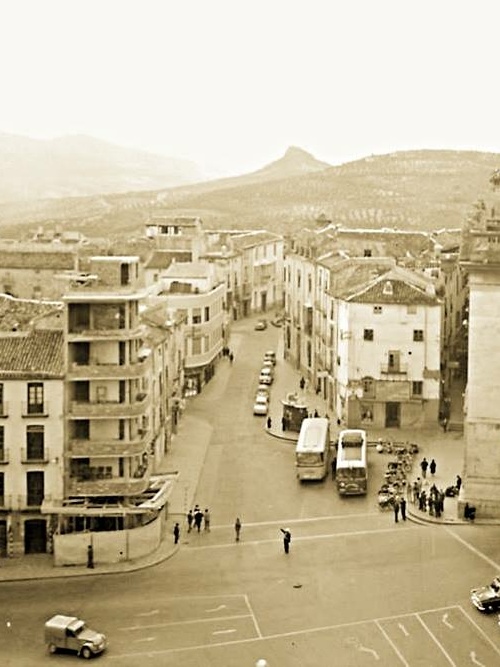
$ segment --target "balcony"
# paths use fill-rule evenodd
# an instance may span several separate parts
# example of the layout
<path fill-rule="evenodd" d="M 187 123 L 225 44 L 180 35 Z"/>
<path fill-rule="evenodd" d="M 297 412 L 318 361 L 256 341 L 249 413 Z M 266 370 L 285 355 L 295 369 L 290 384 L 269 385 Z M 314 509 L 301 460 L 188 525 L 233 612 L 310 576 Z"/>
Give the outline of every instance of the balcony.
<path fill-rule="evenodd" d="M 109 467 L 104 466 L 95 468 L 89 467 L 89 478 L 85 480 L 83 475 L 69 477 L 67 484 L 67 490 L 66 495 L 75 496 L 127 496 L 140 494 L 146 490 L 149 483 L 150 469 L 147 464 L 143 470 L 138 470 L 137 477 L 127 479 L 123 477 L 107 477 L 109 474 Z"/>
<path fill-rule="evenodd" d="M 73 439 L 69 441 L 69 450 L 67 454 L 69 458 L 113 457 L 130 457 L 142 454 L 148 451 L 153 435 L 152 431 L 148 430 L 141 434 L 134 440 L 107 439 L 97 440 L 89 440 Z"/>
<path fill-rule="evenodd" d="M 23 402 L 21 407 L 22 411 L 22 417 L 37 417 L 37 418 L 49 416 L 49 404 L 46 400 L 42 403 L 31 403 Z"/>
<path fill-rule="evenodd" d="M 406 376 L 408 372 L 408 364 L 400 364 L 396 365 L 385 363 L 380 365 L 380 373 L 383 375 Z"/>
<path fill-rule="evenodd" d="M 21 448 L 21 463 L 35 463 L 39 464 L 44 463 L 49 463 L 49 449 L 46 447 L 40 448 Z"/>
<path fill-rule="evenodd" d="M 86 363 L 80 363 L 74 362 L 70 364 L 68 368 L 67 379 L 71 381 L 79 380 L 106 379 L 131 379 L 140 378 L 146 375 L 149 371 L 151 367 L 151 355 L 141 361 L 139 359 L 137 363 L 120 365 L 121 364 L 103 363 L 90 360 Z"/>
<path fill-rule="evenodd" d="M 81 342 L 105 340 L 115 340 L 122 341 L 142 338 L 144 334 L 142 329 L 136 326 L 132 329 L 121 328 L 113 329 L 87 329 L 83 327 L 73 327 L 68 333 L 68 342 Z"/>
<path fill-rule="evenodd" d="M 142 416 L 151 403 L 151 394 L 146 394 L 142 399 L 131 402 L 105 401 L 94 402 L 86 401 L 72 401 L 70 405 L 69 418 L 128 418 Z M 142 395 L 137 394 L 136 398 Z"/>

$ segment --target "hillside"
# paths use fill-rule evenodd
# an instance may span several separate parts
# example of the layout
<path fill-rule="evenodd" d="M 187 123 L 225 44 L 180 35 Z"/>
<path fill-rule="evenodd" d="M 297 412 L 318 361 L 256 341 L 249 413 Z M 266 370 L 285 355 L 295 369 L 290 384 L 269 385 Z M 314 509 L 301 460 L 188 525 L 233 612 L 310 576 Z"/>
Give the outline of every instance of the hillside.
<path fill-rule="evenodd" d="M 20 136 L 0 133 L 0 202 L 99 194 L 103 192 L 127 192 L 132 190 L 171 187 L 198 181 L 202 178 L 200 169 L 190 162 L 117 146 L 94 138 L 79 135 L 62 137 L 50 140 L 38 140 Z"/>
<path fill-rule="evenodd" d="M 500 165 L 500 155 L 480 152 L 427 150 L 398 152 L 386 155 L 368 157 L 336 167 L 329 167 L 317 161 L 309 168 L 303 168 L 302 160 L 310 164 L 310 155 L 294 148 L 279 161 L 256 172 L 235 178 L 155 191 L 36 202 L 27 207 L 8 205 L 0 206 L 0 221 L 3 235 L 18 235 L 21 229 L 57 221 L 69 229 L 76 229 L 89 236 L 101 236 L 104 228 L 108 236 L 141 235 L 144 223 L 151 211 L 174 215 L 200 215 L 206 228 L 265 228 L 281 233 L 292 232 L 305 226 L 312 226 L 320 215 L 348 227 L 397 227 L 401 229 L 436 229 L 446 227 L 460 227 L 472 205 L 480 196 L 486 199 L 490 191 L 489 176 Z"/>

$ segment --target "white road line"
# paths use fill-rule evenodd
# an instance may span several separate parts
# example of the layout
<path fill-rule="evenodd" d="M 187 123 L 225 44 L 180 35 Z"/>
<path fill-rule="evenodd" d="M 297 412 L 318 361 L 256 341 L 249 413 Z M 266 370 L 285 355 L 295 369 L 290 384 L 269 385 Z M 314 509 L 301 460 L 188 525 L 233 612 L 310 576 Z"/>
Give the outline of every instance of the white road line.
<path fill-rule="evenodd" d="M 354 627 L 375 623 L 400 619 L 405 618 L 418 617 L 416 612 L 411 612 L 375 619 L 367 619 L 347 623 L 303 629 L 299 630 L 263 636 L 256 639 L 255 637 L 224 642 L 204 644 L 159 650 L 155 651 L 149 651 L 148 656 L 162 655 L 170 653 L 178 653 L 187 651 L 202 650 L 207 648 L 220 647 L 224 646 L 266 641 L 316 633 Z M 133 653 L 127 654 L 113 654 L 108 656 L 108 659 L 117 658 L 136 658 L 141 654 Z M 449 609 L 460 608 L 456 606 L 450 607 L 442 607 L 423 610 L 417 613 L 431 613 L 443 611 Z"/>
<path fill-rule="evenodd" d="M 481 628 L 469 614 L 460 606 L 458 608 L 461 612 L 471 624 L 475 627 L 478 632 L 497 654 L 500 655 L 500 649 L 495 645 L 491 639 Z"/>
<path fill-rule="evenodd" d="M 134 641 L 135 643 L 144 642 L 148 642 L 153 641 L 157 638 L 155 637 L 145 637 L 147 638 L 143 638 L 135 639 Z"/>
<path fill-rule="evenodd" d="M 456 663 L 452 659 L 443 646 L 422 619 L 418 613 L 415 616 L 425 630 L 440 649 L 445 657 L 453 667 L 457 667 Z"/>
<path fill-rule="evenodd" d="M 448 613 L 444 613 L 446 614 L 443 614 L 442 621 L 448 628 L 453 629 L 454 629 L 454 627 L 448 620 Z"/>
<path fill-rule="evenodd" d="M 400 533 L 403 528 L 385 528 L 369 530 L 332 533 L 327 533 L 299 536 L 294 535 L 293 542 L 310 541 L 320 539 L 343 538 L 353 536 L 361 536 L 394 533 L 395 532 Z M 201 550 L 233 548 L 240 549 L 251 545 L 255 546 L 270 543 L 276 543 L 280 537 L 248 541 L 249 540 L 242 541 L 236 544 L 232 542 L 212 545 L 190 545 L 190 550 Z M 412 531 L 420 531 L 421 527 L 414 525 L 407 525 L 403 530 Z"/>
<path fill-rule="evenodd" d="M 471 651 L 470 654 L 471 662 L 479 667 L 487 667 L 477 659 L 476 654 L 474 651 Z"/>
<path fill-rule="evenodd" d="M 363 513 L 357 514 L 329 515 L 322 517 L 309 517 L 284 519 L 280 521 L 250 522 L 245 522 L 244 527 L 277 526 L 309 522 L 317 522 L 333 520 L 338 520 L 358 518 L 368 518 L 381 515 L 380 511 L 375 512 Z M 218 525 L 210 525 L 211 530 L 234 528 L 234 524 L 222 524 Z"/>
<path fill-rule="evenodd" d="M 210 613 L 218 611 L 227 607 L 226 605 L 222 604 L 217 607 L 210 609 L 204 610 L 208 613 Z"/>
<path fill-rule="evenodd" d="M 192 624 L 203 623 L 207 623 L 217 621 L 222 621 L 245 618 L 252 618 L 251 614 L 235 614 L 233 615 L 216 617 L 192 619 L 193 620 L 176 621 L 145 625 L 131 626 L 120 628 L 118 630 L 127 631 L 131 631 L 148 629 Z"/>
<path fill-rule="evenodd" d="M 159 610 L 158 609 L 147 612 L 145 612 L 137 614 L 138 617 L 146 617 L 159 614 Z"/>
<path fill-rule="evenodd" d="M 395 644 L 379 622 L 375 620 L 375 624 L 386 640 L 390 645 L 393 650 L 401 661 L 404 667 L 410 667 L 409 663 L 406 660 Z M 400 622 L 398 625 L 403 628 L 408 637 L 408 633 L 404 627 Z"/>
<path fill-rule="evenodd" d="M 262 634 L 255 615 L 252 608 L 247 595 L 244 596 L 247 607 L 253 620 L 254 626 L 257 634 L 259 638 L 262 638 Z"/>
<path fill-rule="evenodd" d="M 410 633 L 408 632 L 406 628 L 402 623 L 398 623 L 398 626 L 401 630 L 404 635 L 404 636 L 408 637 Z"/>
<path fill-rule="evenodd" d="M 215 635 L 218 635 L 235 633 L 237 630 L 233 628 L 234 629 L 231 629 L 215 631 L 211 634 Z"/>
<path fill-rule="evenodd" d="M 446 532 L 462 544 L 472 552 L 479 557 L 492 566 L 496 571 L 500 570 L 500 564 L 496 562 L 491 559 L 452 530 L 448 528 L 445 528 Z"/>

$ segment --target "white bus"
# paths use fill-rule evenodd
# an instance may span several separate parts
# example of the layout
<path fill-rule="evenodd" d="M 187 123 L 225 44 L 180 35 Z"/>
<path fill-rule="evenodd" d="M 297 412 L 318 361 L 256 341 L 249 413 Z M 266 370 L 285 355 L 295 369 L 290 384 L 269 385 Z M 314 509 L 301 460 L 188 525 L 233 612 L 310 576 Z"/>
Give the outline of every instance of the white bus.
<path fill-rule="evenodd" d="M 296 447 L 295 462 L 298 480 L 314 480 L 323 479 L 328 472 L 328 465 L 330 448 L 329 425 L 329 420 L 326 418 L 307 418 L 303 419 Z"/>
<path fill-rule="evenodd" d="M 336 480 L 338 491 L 341 495 L 359 495 L 367 493 L 367 440 L 366 431 L 359 429 L 347 429 L 340 431 L 337 446 L 336 475 Z"/>

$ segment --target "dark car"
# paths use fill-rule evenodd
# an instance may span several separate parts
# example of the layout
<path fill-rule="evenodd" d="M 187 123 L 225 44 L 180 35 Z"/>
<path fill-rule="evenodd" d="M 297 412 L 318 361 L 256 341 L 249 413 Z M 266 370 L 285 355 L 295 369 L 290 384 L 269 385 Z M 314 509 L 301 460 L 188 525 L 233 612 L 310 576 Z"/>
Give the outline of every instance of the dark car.
<path fill-rule="evenodd" d="M 489 613 L 500 609 L 500 574 L 494 578 L 491 584 L 483 587 L 477 588 L 471 590 L 471 600 L 474 605 L 479 611 Z"/>

